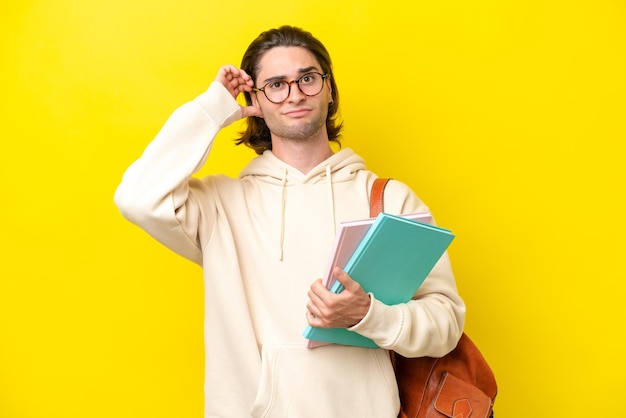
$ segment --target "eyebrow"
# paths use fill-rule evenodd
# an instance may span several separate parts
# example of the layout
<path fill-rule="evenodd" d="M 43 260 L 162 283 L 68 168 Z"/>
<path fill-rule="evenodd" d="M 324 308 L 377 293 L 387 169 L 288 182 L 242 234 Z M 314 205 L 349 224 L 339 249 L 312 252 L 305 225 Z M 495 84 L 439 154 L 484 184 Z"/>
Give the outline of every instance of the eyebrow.
<path fill-rule="evenodd" d="M 277 81 L 285 80 L 287 77 L 283 75 L 278 75 L 280 76 L 275 76 L 268 78 L 263 81 L 263 85 L 265 85 L 272 82 Z M 305 74 L 312 71 L 321 71 L 315 66 L 308 66 L 310 67 L 300 68 L 298 71 L 299 74 Z"/>

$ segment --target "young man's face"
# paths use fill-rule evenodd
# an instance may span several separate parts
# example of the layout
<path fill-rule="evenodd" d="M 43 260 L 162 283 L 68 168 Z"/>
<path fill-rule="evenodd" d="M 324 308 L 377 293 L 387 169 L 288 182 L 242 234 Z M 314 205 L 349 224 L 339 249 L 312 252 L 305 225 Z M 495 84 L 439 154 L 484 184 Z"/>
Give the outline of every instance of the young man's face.
<path fill-rule="evenodd" d="M 290 88 L 290 93 L 282 103 L 277 104 L 270 102 L 263 92 L 258 92 L 252 96 L 254 103 L 260 107 L 263 113 L 263 117 L 272 135 L 272 139 L 278 138 L 290 140 L 307 140 L 319 135 L 324 135 L 327 139 L 325 123 L 328 111 L 328 106 L 332 99 L 330 88 L 330 84 L 327 80 L 323 80 L 323 88 L 319 94 L 312 96 L 305 95 L 298 87 L 298 83 L 291 83 Z M 260 58 L 255 86 L 260 89 L 269 82 L 298 80 L 305 74 L 313 72 L 323 74 L 324 72 L 312 53 L 305 48 L 297 47 L 277 47 L 269 50 Z"/>

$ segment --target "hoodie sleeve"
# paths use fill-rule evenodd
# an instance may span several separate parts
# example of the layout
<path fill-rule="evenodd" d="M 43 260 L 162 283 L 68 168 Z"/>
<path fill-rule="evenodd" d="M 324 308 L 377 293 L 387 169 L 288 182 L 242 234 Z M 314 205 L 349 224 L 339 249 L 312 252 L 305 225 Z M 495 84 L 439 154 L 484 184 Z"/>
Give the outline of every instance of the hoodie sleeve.
<path fill-rule="evenodd" d="M 463 331 L 465 316 L 465 305 L 458 293 L 447 251 L 437 263 L 412 300 L 407 303 L 390 306 L 384 304 L 371 295 L 372 301 L 369 312 L 362 321 L 350 329 L 375 341 L 380 347 L 394 351 L 406 357 L 418 357 L 422 356 L 441 357 L 455 348 Z M 385 209 L 392 213 L 405 213 L 426 210 L 426 206 L 405 185 L 394 181 L 389 183 L 385 192 Z"/>
<path fill-rule="evenodd" d="M 201 254 L 198 236 L 198 228 L 200 221 L 199 208 L 190 191 L 191 176 L 203 166 L 211 149 L 215 137 L 222 128 L 242 117 L 240 107 L 224 86 L 214 81 L 206 92 L 175 110 L 155 138 L 148 146 L 140 157 L 125 172 L 114 196 L 115 203 L 125 218 L 142 228 L 156 239 L 179 254 L 197 263 L 201 263 Z"/>

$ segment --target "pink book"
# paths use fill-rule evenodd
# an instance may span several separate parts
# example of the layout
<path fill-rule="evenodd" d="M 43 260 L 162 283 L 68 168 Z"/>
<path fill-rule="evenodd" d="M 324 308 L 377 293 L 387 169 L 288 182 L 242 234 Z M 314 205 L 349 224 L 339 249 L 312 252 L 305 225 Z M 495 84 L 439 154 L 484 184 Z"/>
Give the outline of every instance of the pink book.
<path fill-rule="evenodd" d="M 323 283 L 327 289 L 331 289 L 335 279 L 332 273 L 335 266 L 344 267 L 365 235 L 376 218 L 369 218 L 367 219 L 343 222 L 339 224 L 331 252 L 331 256 L 323 277 Z M 419 212 L 417 213 L 404 214 L 400 216 L 410 219 L 429 224 L 433 221 L 430 212 Z M 330 344 L 326 342 L 307 340 L 307 348 L 313 348 Z"/>

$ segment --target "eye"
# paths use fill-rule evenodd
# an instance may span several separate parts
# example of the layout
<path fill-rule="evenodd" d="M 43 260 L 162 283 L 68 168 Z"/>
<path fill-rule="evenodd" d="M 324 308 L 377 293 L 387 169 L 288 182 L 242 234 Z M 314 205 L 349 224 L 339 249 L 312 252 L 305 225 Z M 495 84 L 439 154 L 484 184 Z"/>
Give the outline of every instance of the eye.
<path fill-rule="evenodd" d="M 283 81 L 274 81 L 276 82 L 271 82 L 266 85 L 266 89 L 273 90 L 277 90 L 284 89 L 286 85 L 287 84 Z"/>
<path fill-rule="evenodd" d="M 314 73 L 310 73 L 302 76 L 299 80 L 300 83 L 303 84 L 311 84 L 315 82 L 316 80 L 316 74 Z"/>

